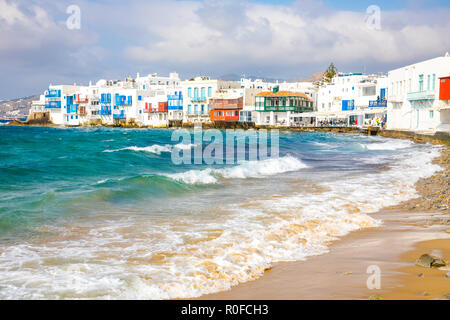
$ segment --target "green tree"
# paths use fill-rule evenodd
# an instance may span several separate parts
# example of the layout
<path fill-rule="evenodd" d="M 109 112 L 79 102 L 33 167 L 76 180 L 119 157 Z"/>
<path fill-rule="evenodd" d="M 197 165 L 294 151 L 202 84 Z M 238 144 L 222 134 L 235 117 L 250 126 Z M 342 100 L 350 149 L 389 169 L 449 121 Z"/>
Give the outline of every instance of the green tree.
<path fill-rule="evenodd" d="M 332 62 L 326 70 L 324 76 L 324 81 L 330 83 L 333 77 L 335 77 L 338 72 L 336 67 L 335 66 L 333 62 Z"/>

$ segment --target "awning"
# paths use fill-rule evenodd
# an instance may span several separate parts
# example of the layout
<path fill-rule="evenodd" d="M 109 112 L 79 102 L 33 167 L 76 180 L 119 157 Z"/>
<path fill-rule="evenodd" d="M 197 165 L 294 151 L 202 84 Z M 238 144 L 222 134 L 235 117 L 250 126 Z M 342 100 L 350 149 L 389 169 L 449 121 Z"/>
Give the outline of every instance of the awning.
<path fill-rule="evenodd" d="M 387 112 L 387 108 L 382 108 L 376 107 L 378 108 L 370 108 L 366 109 L 358 110 L 331 112 L 319 112 L 299 113 L 291 114 L 290 118 L 307 117 L 330 118 L 347 118 L 348 116 L 352 116 L 370 114 L 383 114 Z"/>

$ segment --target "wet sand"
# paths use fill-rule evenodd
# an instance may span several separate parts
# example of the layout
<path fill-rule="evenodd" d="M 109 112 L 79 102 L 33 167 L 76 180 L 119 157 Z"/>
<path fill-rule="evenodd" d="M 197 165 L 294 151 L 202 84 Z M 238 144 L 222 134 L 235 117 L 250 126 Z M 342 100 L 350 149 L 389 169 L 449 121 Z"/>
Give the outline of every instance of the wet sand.
<path fill-rule="evenodd" d="M 269 300 L 354 299 L 450 299 L 450 278 L 443 277 L 450 269 L 448 265 L 441 270 L 415 266 L 416 258 L 425 253 L 441 257 L 449 264 L 450 260 L 450 147 L 444 147 L 441 156 L 434 161 L 445 169 L 430 178 L 421 180 L 415 185 L 420 197 L 391 208 L 387 208 L 370 216 L 383 221 L 383 226 L 354 232 L 330 245 L 328 253 L 318 256 L 310 257 L 305 261 L 277 263 L 258 280 L 239 285 L 228 291 L 203 296 L 199 299 L 265 299 Z M 371 266 L 377 266 L 381 272 L 380 289 L 368 289 L 367 282 L 370 276 L 367 269 Z"/>

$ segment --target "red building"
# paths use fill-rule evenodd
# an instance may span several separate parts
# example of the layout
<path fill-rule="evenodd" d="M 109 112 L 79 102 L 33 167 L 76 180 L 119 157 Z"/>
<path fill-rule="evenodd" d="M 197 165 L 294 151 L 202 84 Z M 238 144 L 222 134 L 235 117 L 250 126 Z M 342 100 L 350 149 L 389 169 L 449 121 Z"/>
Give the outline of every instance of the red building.
<path fill-rule="evenodd" d="M 450 100 L 450 76 L 446 77 L 444 77 L 440 78 L 440 85 L 439 100 Z"/>
<path fill-rule="evenodd" d="M 234 99 L 212 98 L 209 100 L 210 112 L 210 117 L 211 121 L 239 121 L 239 111 L 243 109 L 243 97 Z"/>

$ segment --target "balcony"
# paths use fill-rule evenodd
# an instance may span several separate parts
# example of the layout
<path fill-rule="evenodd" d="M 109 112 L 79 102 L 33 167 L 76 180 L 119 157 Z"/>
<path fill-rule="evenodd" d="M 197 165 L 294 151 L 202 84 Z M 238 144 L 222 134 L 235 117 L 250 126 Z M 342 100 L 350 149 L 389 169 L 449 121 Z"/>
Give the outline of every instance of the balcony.
<path fill-rule="evenodd" d="M 110 106 L 109 108 L 107 107 L 101 107 L 101 108 L 98 113 L 100 115 L 111 115 L 112 113 Z"/>
<path fill-rule="evenodd" d="M 369 101 L 369 107 L 387 107 L 387 100 L 383 99 L 385 100 L 379 100 Z"/>
<path fill-rule="evenodd" d="M 61 107 L 61 101 L 48 101 L 46 105 L 45 104 L 45 108 L 50 109 L 60 109 Z"/>
<path fill-rule="evenodd" d="M 123 112 L 125 111 L 122 111 L 118 114 L 113 114 L 113 119 L 125 119 L 126 117 L 125 113 Z"/>
<path fill-rule="evenodd" d="M 313 108 L 312 107 L 300 106 L 272 106 L 256 105 L 255 107 L 255 111 L 266 112 L 274 111 L 275 112 L 295 112 L 299 113 L 308 112 L 312 112 Z"/>
<path fill-rule="evenodd" d="M 425 90 L 427 91 L 411 92 L 407 94 L 407 98 L 409 101 L 428 100 L 434 100 L 435 98 L 435 92 L 430 90 Z"/>
<path fill-rule="evenodd" d="M 87 103 L 89 102 L 88 98 L 83 98 L 79 97 L 81 98 L 76 98 L 74 101 L 75 104 Z"/>
<path fill-rule="evenodd" d="M 111 102 L 111 94 L 101 94 L 101 96 L 99 102 L 101 104 L 110 104 Z"/>
<path fill-rule="evenodd" d="M 45 98 L 60 98 L 61 96 L 61 90 L 49 89 L 45 95 Z"/>
<path fill-rule="evenodd" d="M 75 113 L 73 114 L 77 113 L 78 110 L 77 106 L 72 105 L 68 105 L 67 108 L 67 112 L 68 114 Z"/>
<path fill-rule="evenodd" d="M 115 103 L 115 105 L 120 106 L 132 105 L 132 98 L 131 96 L 125 97 L 127 96 L 116 96 Z"/>
<path fill-rule="evenodd" d="M 180 105 L 169 105 L 168 108 L 169 111 L 176 111 L 183 110 L 183 106 L 182 104 Z"/>
<path fill-rule="evenodd" d="M 192 100 L 190 101 L 195 102 L 204 102 L 208 99 L 205 97 L 194 97 L 190 99 Z"/>

